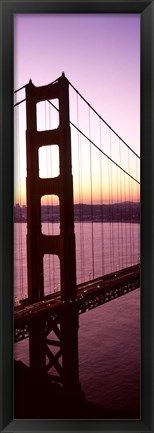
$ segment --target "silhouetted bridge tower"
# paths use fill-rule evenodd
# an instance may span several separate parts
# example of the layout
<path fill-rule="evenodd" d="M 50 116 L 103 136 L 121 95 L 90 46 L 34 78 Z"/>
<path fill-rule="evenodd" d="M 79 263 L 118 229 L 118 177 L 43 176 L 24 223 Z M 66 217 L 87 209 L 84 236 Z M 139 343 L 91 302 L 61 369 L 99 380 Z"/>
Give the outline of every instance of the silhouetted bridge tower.
<path fill-rule="evenodd" d="M 31 322 L 29 331 L 30 353 L 30 367 L 36 371 L 36 368 L 43 375 L 53 364 L 58 373 L 58 377 L 53 377 L 63 384 L 68 393 L 78 393 L 79 387 L 78 362 L 78 310 L 75 302 L 76 296 L 76 270 L 75 247 L 74 221 L 73 210 L 73 182 L 71 168 L 71 142 L 70 135 L 68 82 L 63 73 L 61 78 L 57 81 L 49 85 L 41 87 L 35 87 L 31 81 L 26 85 L 27 139 L 27 244 L 28 270 L 28 297 L 31 304 L 44 300 L 43 257 L 45 253 L 58 255 L 60 262 L 61 290 L 61 300 L 63 307 L 60 313 L 54 318 L 49 315 L 44 319 L 35 317 Z M 47 194 L 51 194 L 59 196 L 60 206 L 60 235 L 44 235 L 41 231 L 41 196 Z M 56 145 L 57 143 L 59 150 L 60 172 L 58 178 L 44 179 L 39 178 L 38 151 L 40 146 Z M 59 125 L 57 129 L 45 131 L 37 131 L 36 108 L 36 104 L 41 101 L 59 99 Z M 48 340 L 48 335 L 53 330 L 58 338 L 58 342 L 54 340 Z M 55 357 L 49 347 L 59 345 L 59 350 Z M 46 355 L 49 359 L 49 363 L 46 367 Z M 61 357 L 62 365 L 58 362 Z"/>

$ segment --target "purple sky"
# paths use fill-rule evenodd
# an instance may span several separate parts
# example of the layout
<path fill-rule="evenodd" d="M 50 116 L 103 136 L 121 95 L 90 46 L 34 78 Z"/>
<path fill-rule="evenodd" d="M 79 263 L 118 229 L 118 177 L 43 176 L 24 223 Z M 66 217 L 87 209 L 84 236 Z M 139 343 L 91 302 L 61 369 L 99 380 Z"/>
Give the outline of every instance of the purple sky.
<path fill-rule="evenodd" d="M 117 133 L 139 154 L 140 150 L 140 15 L 128 14 L 124 15 L 102 14 L 89 15 L 79 14 L 57 14 L 41 15 L 25 15 L 15 15 L 14 22 L 14 84 L 15 90 L 28 82 L 30 78 L 37 87 L 50 83 L 60 76 L 63 71 L 69 80 Z M 25 185 L 26 166 L 25 144 L 23 144 L 20 153 L 20 177 L 21 184 Z M 117 143 L 111 147 L 116 152 Z M 23 99 L 24 95 L 18 94 L 19 99 Z M 98 188 L 96 179 L 94 179 L 95 188 Z M 15 167 L 15 173 L 19 171 L 19 167 Z M 19 173 L 15 182 L 19 183 Z M 25 135 L 21 139 L 22 144 L 25 139 Z M 21 195 L 25 197 L 25 192 L 21 191 Z M 21 126 L 24 133 L 25 126 Z M 77 190 L 77 181 L 74 182 Z M 25 190 L 25 186 L 20 189 Z"/>
<path fill-rule="evenodd" d="M 140 15 L 115 15 L 111 14 L 87 15 L 82 14 L 68 15 L 57 14 L 41 15 L 32 15 L 16 15 L 14 21 L 15 43 L 15 88 L 22 86 L 31 78 L 35 85 L 43 85 L 51 82 L 60 76 L 63 70 L 68 78 L 124 140 L 139 153 L 140 145 L 140 24 Z"/>

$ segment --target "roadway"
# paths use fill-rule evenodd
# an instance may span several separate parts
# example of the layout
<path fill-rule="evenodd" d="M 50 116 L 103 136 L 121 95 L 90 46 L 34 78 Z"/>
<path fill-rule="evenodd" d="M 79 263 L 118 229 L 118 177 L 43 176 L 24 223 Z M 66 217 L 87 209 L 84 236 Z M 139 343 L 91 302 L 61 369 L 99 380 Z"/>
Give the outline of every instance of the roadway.
<path fill-rule="evenodd" d="M 90 281 L 87 281 L 81 284 L 77 285 L 77 294 L 74 302 L 76 302 L 78 306 L 79 313 L 86 311 L 84 308 L 82 310 L 82 305 L 89 305 L 89 309 L 94 307 L 105 302 L 123 294 L 140 286 L 140 265 L 139 264 L 108 274 Z M 35 316 L 43 316 L 49 312 L 54 314 L 60 312 L 66 302 L 61 299 L 61 291 L 47 296 L 43 300 L 34 304 L 28 304 L 28 299 L 23 302 L 18 306 L 14 307 L 14 321 L 15 327 L 18 327 L 20 323 L 29 320 Z M 97 303 L 92 301 L 97 299 Z M 73 303 L 73 300 L 68 301 Z"/>

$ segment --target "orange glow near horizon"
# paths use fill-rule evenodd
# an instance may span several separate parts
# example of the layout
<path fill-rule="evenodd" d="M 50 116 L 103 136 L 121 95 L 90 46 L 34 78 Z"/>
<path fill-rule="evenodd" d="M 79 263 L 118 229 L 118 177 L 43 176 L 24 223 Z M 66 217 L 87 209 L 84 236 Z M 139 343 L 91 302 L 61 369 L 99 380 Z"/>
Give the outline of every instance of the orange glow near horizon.
<path fill-rule="evenodd" d="M 136 188 L 136 190 L 131 197 L 130 197 L 129 193 L 125 194 L 124 193 L 121 197 L 117 197 L 116 194 L 111 197 L 106 193 L 106 195 L 104 194 L 102 199 L 101 201 L 100 195 L 96 193 L 93 197 L 92 203 L 94 205 L 119 203 L 127 201 L 136 202 L 140 202 L 140 192 L 138 187 L 138 192 Z M 53 195 L 48 195 L 50 196 L 45 196 L 41 197 L 41 205 L 58 205 L 59 203 L 59 199 L 58 197 Z M 88 193 L 84 195 L 83 199 L 80 198 L 78 193 L 74 194 L 74 204 L 91 204 L 91 198 L 90 191 L 88 195 Z M 18 194 L 14 194 L 14 205 L 15 207 L 17 203 L 18 204 L 22 207 L 22 206 L 26 206 L 26 191 L 24 191 L 20 196 L 20 200 Z"/>

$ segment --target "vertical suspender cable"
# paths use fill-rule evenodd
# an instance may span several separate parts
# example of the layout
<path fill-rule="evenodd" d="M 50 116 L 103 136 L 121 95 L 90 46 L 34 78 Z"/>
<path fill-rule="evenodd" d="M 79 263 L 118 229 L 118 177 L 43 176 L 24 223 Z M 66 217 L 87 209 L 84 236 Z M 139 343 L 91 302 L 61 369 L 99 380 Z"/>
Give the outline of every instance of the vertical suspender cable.
<path fill-rule="evenodd" d="M 89 140 L 90 161 L 90 181 L 91 199 L 91 226 L 92 244 L 92 270 L 93 280 L 94 278 L 94 240 L 93 223 L 93 196 L 92 179 L 92 156 L 91 143 Z M 90 106 L 88 106 L 89 108 L 89 139 L 91 139 L 91 131 L 90 114 Z"/>
<path fill-rule="evenodd" d="M 79 143 L 80 161 L 80 190 L 81 204 L 80 211 L 81 229 L 81 237 L 82 237 L 81 241 L 82 249 L 82 263 L 81 261 L 82 267 L 82 281 L 85 281 L 85 262 L 84 245 L 84 230 L 83 213 L 83 190 L 82 173 L 82 154 L 81 137 L 81 133 L 79 136 L 80 138 Z"/>
<path fill-rule="evenodd" d="M 83 201 L 82 182 L 82 163 L 81 144 L 81 135 L 78 130 L 78 152 L 79 178 L 79 203 L 80 207 L 79 211 L 80 225 L 80 261 L 81 277 L 81 281 L 79 282 L 83 282 L 84 280 L 84 236 L 83 217 Z M 78 97 L 78 93 L 76 93 L 77 101 L 77 127 L 79 130 L 79 110 Z"/>
<path fill-rule="evenodd" d="M 129 219 L 128 223 L 129 227 L 129 245 L 130 243 L 129 252 L 129 256 L 130 256 L 129 258 L 130 264 L 129 264 L 131 267 L 132 263 L 132 208 L 130 192 L 130 176 L 128 179 L 129 184 L 128 186 L 129 192 L 128 190 L 129 198 Z M 130 163 L 129 148 L 128 151 L 128 173 L 130 173 Z"/>
<path fill-rule="evenodd" d="M 119 183 L 119 178 L 118 173 L 119 175 L 119 170 L 117 166 L 116 168 L 116 176 L 117 192 L 117 240 L 118 250 L 118 254 L 116 256 L 116 266 L 117 270 L 121 268 L 121 264 L 120 247 L 120 240 L 119 236 L 120 238 L 119 229 L 120 220 L 119 205 L 120 205 L 119 200 L 119 188 L 118 181 Z"/>
<path fill-rule="evenodd" d="M 120 169 L 120 193 L 121 209 L 121 243 L 122 259 L 122 268 L 124 268 L 124 250 L 123 246 L 124 248 L 123 241 L 123 214 L 122 199 L 123 201 L 122 192 L 122 173 Z M 119 137 L 119 166 L 121 166 L 121 142 Z"/>
<path fill-rule="evenodd" d="M 124 174 L 124 196 L 125 204 L 124 208 L 125 210 L 124 222 L 125 232 L 125 237 L 126 253 L 125 265 L 127 268 L 128 264 L 128 233 L 127 229 L 128 225 L 127 220 L 128 209 L 127 194 L 127 181 L 125 173 Z"/>
<path fill-rule="evenodd" d="M 130 179 L 131 185 L 131 193 L 132 209 L 132 213 L 133 211 L 132 216 L 132 262 L 133 266 L 135 264 L 134 255 L 134 240 L 135 242 L 134 235 L 134 205 L 133 190 L 132 179 Z"/>
<path fill-rule="evenodd" d="M 110 171 L 111 167 L 111 162 L 108 158 L 108 180 L 109 196 L 109 213 L 108 211 L 109 217 L 109 237 L 110 253 L 110 271 L 108 272 L 112 272 L 113 268 L 112 270 L 112 247 L 111 230 L 112 213 L 111 206 L 111 175 Z M 109 134 L 110 134 L 110 130 L 109 129 Z M 110 139 L 110 135 L 109 136 L 109 141 Z"/>
<path fill-rule="evenodd" d="M 103 212 L 103 194 L 102 177 L 102 155 L 100 151 L 100 201 L 101 225 L 101 237 L 102 255 L 102 276 L 103 276 L 105 272 L 104 265 L 104 229 Z M 102 139 L 101 122 L 101 118 L 100 120 L 100 147 L 102 150 Z"/>
<path fill-rule="evenodd" d="M 114 238 L 113 221 L 113 186 L 112 169 L 112 163 L 111 161 L 110 168 L 110 176 L 111 192 L 111 243 L 112 249 L 111 247 L 112 254 L 111 252 L 112 268 L 112 273 L 114 270 Z M 110 130 L 110 156 L 112 159 L 112 143 L 111 132 L 111 128 Z"/>

